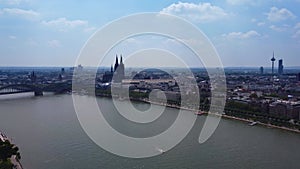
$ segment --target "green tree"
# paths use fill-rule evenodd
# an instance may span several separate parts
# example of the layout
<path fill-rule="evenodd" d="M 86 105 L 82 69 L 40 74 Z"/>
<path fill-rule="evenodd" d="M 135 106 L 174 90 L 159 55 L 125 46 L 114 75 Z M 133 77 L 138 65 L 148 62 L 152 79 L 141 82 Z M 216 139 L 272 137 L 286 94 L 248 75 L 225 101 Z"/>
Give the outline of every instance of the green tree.
<path fill-rule="evenodd" d="M 20 159 L 21 157 L 19 152 L 19 148 L 13 144 L 11 144 L 8 140 L 4 141 L 5 142 L 0 141 L 0 168 L 3 169 L 11 169 L 13 168 L 13 164 L 10 162 L 10 158 L 14 155 L 16 155 L 17 159 Z"/>

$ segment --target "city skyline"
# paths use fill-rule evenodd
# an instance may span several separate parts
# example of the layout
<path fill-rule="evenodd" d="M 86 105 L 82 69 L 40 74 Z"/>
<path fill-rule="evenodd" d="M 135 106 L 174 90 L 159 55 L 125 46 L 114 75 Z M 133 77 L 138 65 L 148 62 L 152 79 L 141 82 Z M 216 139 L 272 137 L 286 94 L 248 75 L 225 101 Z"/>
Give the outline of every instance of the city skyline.
<path fill-rule="evenodd" d="M 184 168 L 300 168 L 298 160 L 300 153 L 299 141 L 300 125 L 300 0 L 165 0 L 143 1 L 139 0 L 81 1 L 0 0 L 0 169 L 49 168 L 63 169 L 74 168 L 141 168 L 145 169 Z"/>
<path fill-rule="evenodd" d="M 224 67 L 270 67 L 270 59 L 274 50 L 276 59 L 275 70 L 277 69 L 277 62 L 280 58 L 284 60 L 284 68 L 289 67 L 299 66 L 300 57 L 298 55 L 300 51 L 299 47 L 300 43 L 300 13 L 297 9 L 300 5 L 300 1 L 296 0 L 282 1 L 278 0 L 272 1 L 253 1 L 229 0 L 221 2 L 213 0 L 209 1 L 166 1 L 147 4 L 148 3 L 131 0 L 124 2 L 113 1 L 107 2 L 82 2 L 72 3 L 68 1 L 60 2 L 61 1 L 41 2 L 26 0 L 20 0 L 8 1 L 2 0 L 0 3 L 0 20 L 1 26 L 0 36 L 1 52 L 0 59 L 2 60 L 0 66 L 74 66 L 75 61 L 81 49 L 90 36 L 106 24 L 121 17 L 136 13 L 147 12 L 158 12 L 176 15 L 189 21 L 195 25 L 208 37 L 215 47 L 218 52 L 223 63 Z M 134 43 L 142 47 L 155 46 L 153 41 L 146 43 L 140 39 L 131 38 L 127 42 Z M 168 43 L 167 50 L 177 50 L 177 44 L 172 44 Z M 126 56 L 131 55 L 124 48 L 118 51 Z M 197 67 L 198 65 L 191 65 L 191 67 Z M 163 42 L 167 39 L 160 39 Z"/>

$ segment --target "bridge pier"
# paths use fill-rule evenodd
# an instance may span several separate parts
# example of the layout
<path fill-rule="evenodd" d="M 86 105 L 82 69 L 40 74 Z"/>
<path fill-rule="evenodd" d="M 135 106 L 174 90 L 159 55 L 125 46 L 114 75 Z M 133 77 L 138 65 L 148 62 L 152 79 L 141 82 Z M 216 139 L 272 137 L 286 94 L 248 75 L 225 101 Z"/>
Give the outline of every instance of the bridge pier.
<path fill-rule="evenodd" d="M 43 96 L 43 92 L 41 91 L 34 91 L 34 95 L 37 96 Z"/>

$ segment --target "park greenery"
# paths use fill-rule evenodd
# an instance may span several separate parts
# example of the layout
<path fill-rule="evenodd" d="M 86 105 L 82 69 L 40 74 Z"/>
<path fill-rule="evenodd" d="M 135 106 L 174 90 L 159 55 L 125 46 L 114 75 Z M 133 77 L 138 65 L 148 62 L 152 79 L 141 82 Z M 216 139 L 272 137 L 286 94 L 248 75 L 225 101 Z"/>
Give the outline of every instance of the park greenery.
<path fill-rule="evenodd" d="M 13 144 L 12 144 L 7 140 L 5 141 L 0 141 L 0 169 L 13 169 L 14 165 L 12 163 L 10 159 L 15 155 L 17 160 L 19 160 L 21 157 L 19 152 L 19 148 Z"/>

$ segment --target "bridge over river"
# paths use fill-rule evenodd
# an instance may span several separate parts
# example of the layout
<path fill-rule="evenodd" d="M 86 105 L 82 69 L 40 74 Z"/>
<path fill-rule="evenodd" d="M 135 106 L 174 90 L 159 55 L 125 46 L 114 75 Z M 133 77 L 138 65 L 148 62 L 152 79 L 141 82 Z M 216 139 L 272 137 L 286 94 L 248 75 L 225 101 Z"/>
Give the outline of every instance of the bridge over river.
<path fill-rule="evenodd" d="M 22 93 L 33 92 L 35 96 L 42 96 L 43 94 L 43 92 L 50 92 L 59 93 L 70 92 L 72 89 L 72 85 L 69 83 L 55 83 L 51 84 L 12 84 L 1 86 L 0 87 L 0 95 L 4 95 Z"/>

